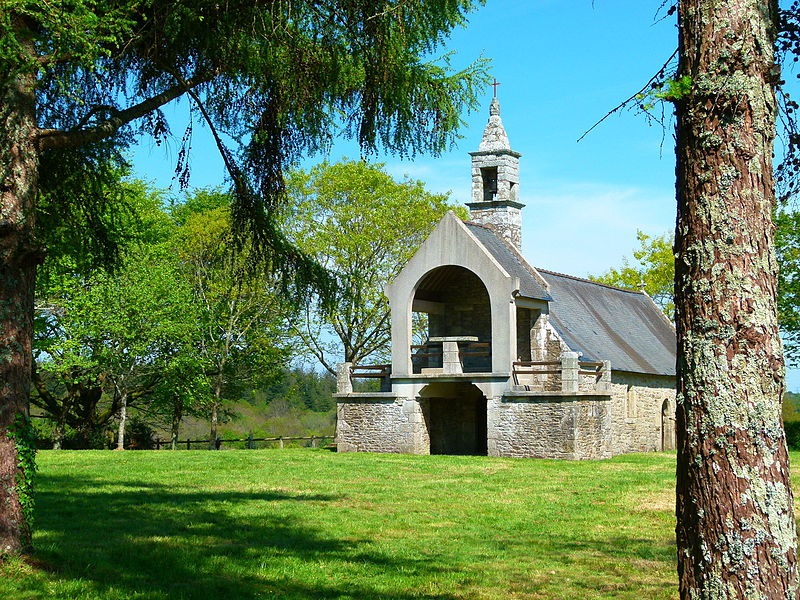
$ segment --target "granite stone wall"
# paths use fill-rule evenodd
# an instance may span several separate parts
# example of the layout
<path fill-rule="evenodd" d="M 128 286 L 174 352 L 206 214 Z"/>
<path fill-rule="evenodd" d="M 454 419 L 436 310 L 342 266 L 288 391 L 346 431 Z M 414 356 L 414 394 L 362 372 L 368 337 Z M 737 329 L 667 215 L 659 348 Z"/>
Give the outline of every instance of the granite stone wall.
<path fill-rule="evenodd" d="M 664 444 L 662 438 L 662 428 L 665 424 L 670 438 L 665 449 L 674 449 L 675 377 L 622 372 L 612 370 L 611 387 L 611 447 L 614 454 L 648 451 L 662 451 Z M 667 401 L 667 413 L 662 420 L 662 413 Z"/>
<path fill-rule="evenodd" d="M 612 371 L 609 394 L 579 392 L 574 395 L 515 391 L 486 400 L 486 451 L 490 456 L 565 459 L 599 459 L 629 452 L 674 449 L 674 420 L 675 394 L 673 377 L 648 375 Z M 413 399 L 383 395 L 353 394 L 338 398 L 337 415 L 337 444 L 340 452 L 362 451 L 425 454 L 446 451 L 450 453 L 482 453 L 481 445 L 473 434 L 482 428 L 483 399 L 458 400 L 454 398 L 423 398 Z"/>
<path fill-rule="evenodd" d="M 490 401 L 488 415 L 489 455 L 494 456 L 563 459 L 605 458 L 611 455 L 608 445 L 609 433 L 609 400 L 603 396 L 541 396 L 517 394 L 512 396 L 508 395 Z"/>
<path fill-rule="evenodd" d="M 429 435 L 420 401 L 401 397 L 375 396 L 337 398 L 337 429 L 336 434 L 337 448 L 338 452 L 355 452 L 359 451 L 372 452 L 421 454 L 428 454 L 430 446 Z"/>

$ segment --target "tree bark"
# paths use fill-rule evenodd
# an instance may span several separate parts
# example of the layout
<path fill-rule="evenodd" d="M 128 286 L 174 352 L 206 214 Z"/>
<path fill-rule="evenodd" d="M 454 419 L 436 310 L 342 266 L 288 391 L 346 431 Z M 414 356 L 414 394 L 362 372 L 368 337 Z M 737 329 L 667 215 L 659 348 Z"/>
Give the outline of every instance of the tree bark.
<path fill-rule="evenodd" d="M 65 430 L 65 416 L 62 414 L 60 414 L 55 424 L 53 435 L 53 450 L 62 450 L 63 441 Z"/>
<path fill-rule="evenodd" d="M 127 415 L 127 394 L 123 393 L 121 396 L 121 404 L 119 412 L 120 418 L 118 427 L 117 442 L 116 450 L 124 450 L 124 440 Z"/>
<path fill-rule="evenodd" d="M 209 449 L 214 451 L 216 448 L 216 440 L 218 436 L 218 416 L 220 404 L 221 390 L 221 386 L 217 385 L 216 384 L 214 392 L 214 399 L 212 405 L 211 415 Z"/>
<path fill-rule="evenodd" d="M 41 261 L 41 254 L 33 239 L 34 211 L 38 177 L 38 159 L 33 143 L 33 133 L 36 127 L 34 96 L 35 75 L 22 73 L 0 84 L 0 555 L 23 551 L 30 546 L 30 530 L 25 518 L 17 488 L 17 480 L 24 475 L 19 466 L 19 458 L 15 442 L 11 435 L 22 417 L 27 419 L 31 372 L 34 283 L 37 263 Z"/>
<path fill-rule="evenodd" d="M 772 159 L 776 110 L 774 86 L 779 74 L 773 58 L 778 2 L 751 0 L 681 0 L 679 7 L 680 62 L 678 75 L 691 77 L 691 91 L 677 99 L 677 129 L 676 322 L 678 342 L 677 469 L 677 535 L 680 594 L 683 599 L 762 599 L 797 597 L 796 540 L 786 444 L 781 417 L 784 368 L 776 314 L 776 267 L 771 216 L 774 203 Z"/>
<path fill-rule="evenodd" d="M 171 421 L 171 449 L 176 451 L 179 433 L 179 429 L 182 418 L 183 410 L 183 402 L 180 400 L 175 400 L 175 403 Z"/>

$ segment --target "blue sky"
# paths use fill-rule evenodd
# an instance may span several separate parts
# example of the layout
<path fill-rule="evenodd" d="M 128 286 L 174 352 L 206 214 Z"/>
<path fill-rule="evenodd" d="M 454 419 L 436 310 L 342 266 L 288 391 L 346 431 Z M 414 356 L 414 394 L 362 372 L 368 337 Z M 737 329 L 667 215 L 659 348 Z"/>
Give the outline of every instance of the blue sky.
<path fill-rule="evenodd" d="M 523 251 L 533 265 L 579 276 L 602 272 L 616 265 L 637 246 L 636 229 L 657 235 L 674 230 L 675 217 L 673 136 L 671 122 L 666 130 L 627 110 L 611 116 L 578 144 L 577 139 L 607 112 L 641 88 L 678 47 L 674 18 L 656 14 L 660 0 L 649 2 L 608 0 L 490 0 L 472 15 L 468 26 L 453 33 L 446 49 L 455 51 L 454 66 L 465 65 L 481 55 L 492 60 L 492 73 L 497 79 L 501 113 L 512 147 L 523 154 L 520 164 L 520 200 L 527 205 L 523 212 Z M 437 157 L 421 156 L 410 162 L 390 156 L 377 157 L 397 177 L 407 174 L 423 181 L 431 191 L 451 191 L 453 200 L 466 202 L 470 191 L 469 151 L 476 150 L 488 115 L 491 87 L 480 110 L 464 116 L 466 123 L 456 149 Z M 136 175 L 177 191 L 177 184 L 172 183 L 177 143 L 157 148 L 145 140 L 133 156 Z M 191 185 L 199 187 L 224 183 L 224 169 L 206 129 L 195 126 Z M 305 167 L 324 159 L 359 156 L 357 146 L 344 140 L 327 156 L 308 157 Z M 793 371 L 788 379 L 790 390 L 800 390 L 800 373 Z M 181 104 L 167 112 L 184 113 L 187 105 Z"/>

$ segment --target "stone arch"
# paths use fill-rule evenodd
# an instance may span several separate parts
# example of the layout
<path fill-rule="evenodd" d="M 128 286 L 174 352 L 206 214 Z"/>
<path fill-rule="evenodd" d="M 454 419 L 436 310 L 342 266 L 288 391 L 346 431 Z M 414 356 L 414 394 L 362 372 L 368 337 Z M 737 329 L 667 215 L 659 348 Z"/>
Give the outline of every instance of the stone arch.
<path fill-rule="evenodd" d="M 668 398 L 663 401 L 661 408 L 661 451 L 674 450 L 676 446 L 675 433 L 675 410 Z"/>
<path fill-rule="evenodd" d="M 442 369 L 442 338 L 475 338 L 457 343 L 461 361 L 461 367 L 465 373 L 492 372 L 492 307 L 489 289 L 480 276 L 468 268 L 458 265 L 448 264 L 433 268 L 420 277 L 413 288 L 410 300 L 412 315 L 425 315 L 425 319 L 412 318 L 412 322 L 423 323 L 427 330 L 422 337 L 429 345 L 424 348 L 410 348 L 412 371 L 419 374 L 425 369 Z"/>
<path fill-rule="evenodd" d="M 487 455 L 488 438 L 487 425 L 487 398 L 477 386 L 468 382 L 444 382 L 438 381 L 425 386 L 420 390 L 417 398 L 420 404 L 428 436 L 430 454 L 470 455 Z"/>

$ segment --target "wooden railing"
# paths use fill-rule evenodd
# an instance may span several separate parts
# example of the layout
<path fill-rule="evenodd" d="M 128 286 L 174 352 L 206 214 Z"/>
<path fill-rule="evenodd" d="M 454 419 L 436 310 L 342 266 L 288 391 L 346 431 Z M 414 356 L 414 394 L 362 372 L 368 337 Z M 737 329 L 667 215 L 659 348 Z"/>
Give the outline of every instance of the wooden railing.
<path fill-rule="evenodd" d="M 214 445 L 217 450 L 221 449 L 222 445 L 228 443 L 246 443 L 245 449 L 255 449 L 254 443 L 259 442 L 267 442 L 276 444 L 278 448 L 284 448 L 284 442 L 310 440 L 310 447 L 318 447 L 320 443 L 326 440 L 335 440 L 334 436 L 313 436 L 306 436 L 288 437 L 282 436 L 266 438 L 253 438 L 229 439 L 217 438 Z M 211 444 L 210 440 L 195 439 L 177 440 L 176 445 L 181 447 L 185 445 L 187 450 L 191 449 L 193 444 L 197 448 L 209 448 Z M 172 444 L 171 440 L 166 440 L 154 439 L 155 449 L 159 450 L 163 447 L 168 447 Z"/>
<path fill-rule="evenodd" d="M 410 346 L 412 363 L 416 361 L 418 368 L 442 366 L 443 353 L 442 342 L 428 342 L 424 344 L 416 344 Z M 491 342 L 459 342 L 459 358 L 463 365 L 464 359 L 491 357 Z M 439 359 L 432 361 L 429 360 L 421 365 L 419 365 L 419 359 L 431 359 L 429 358 Z M 472 367 L 468 372 L 475 371 Z M 490 371 L 491 366 L 487 365 Z"/>
<path fill-rule="evenodd" d="M 516 361 L 512 363 L 512 375 L 514 385 L 521 385 L 519 382 L 519 375 L 542 375 L 561 374 L 562 371 L 561 367 L 562 365 L 561 361 Z"/>
<path fill-rule="evenodd" d="M 350 374 L 351 378 L 387 378 L 391 373 L 391 364 L 383 364 L 379 365 L 355 365 L 350 368 Z"/>
<path fill-rule="evenodd" d="M 549 385 L 551 388 L 557 385 L 556 380 L 540 378 L 537 376 L 559 376 L 560 382 L 560 391 L 567 393 L 576 393 L 580 390 L 605 393 L 610 385 L 610 361 L 580 361 L 576 352 L 564 352 L 559 361 L 516 361 L 512 363 L 512 372 L 513 384 L 528 391 L 542 390 Z M 530 383 L 522 384 L 520 377 L 532 377 Z M 581 376 L 594 376 L 594 381 L 588 382 Z M 558 391 L 557 388 L 549 391 Z"/>
<path fill-rule="evenodd" d="M 353 379 L 366 378 L 371 378 L 380 379 L 381 387 L 381 392 L 390 391 L 391 387 L 390 379 L 391 371 L 391 364 L 371 365 L 352 365 L 352 363 L 346 362 L 337 364 L 337 393 L 342 394 L 349 394 L 353 392 Z"/>

